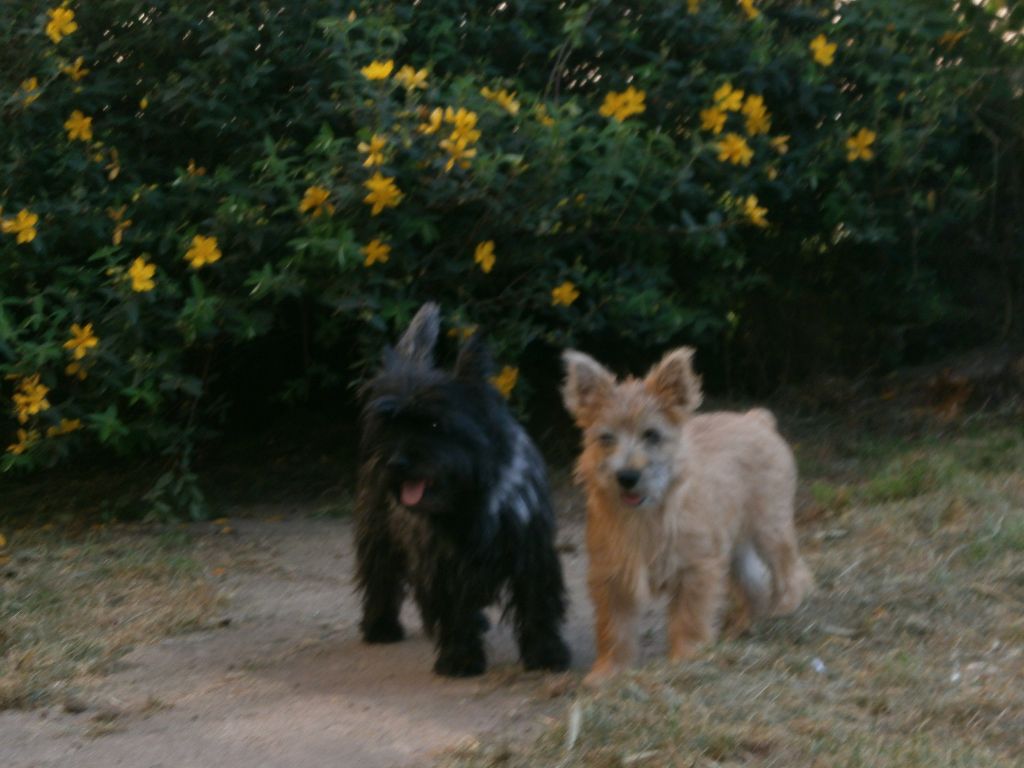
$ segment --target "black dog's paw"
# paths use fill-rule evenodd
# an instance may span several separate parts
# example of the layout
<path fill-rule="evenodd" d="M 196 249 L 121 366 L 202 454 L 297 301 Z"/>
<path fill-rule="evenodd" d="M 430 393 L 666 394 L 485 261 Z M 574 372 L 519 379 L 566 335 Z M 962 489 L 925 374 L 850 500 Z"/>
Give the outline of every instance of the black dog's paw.
<path fill-rule="evenodd" d="M 403 628 L 397 620 L 388 618 L 369 622 L 362 622 L 362 634 L 365 642 L 371 644 L 386 644 L 395 643 L 403 640 L 405 636 Z"/>
<path fill-rule="evenodd" d="M 469 677 L 481 675 L 486 669 L 486 659 L 482 647 L 474 649 L 462 647 L 458 648 L 442 650 L 434 665 L 434 672 L 439 675 L 450 677 Z"/>
<path fill-rule="evenodd" d="M 561 671 L 568 669 L 571 658 L 570 651 L 562 639 L 556 635 L 531 644 L 522 649 L 524 668 L 529 671 L 536 670 Z"/>

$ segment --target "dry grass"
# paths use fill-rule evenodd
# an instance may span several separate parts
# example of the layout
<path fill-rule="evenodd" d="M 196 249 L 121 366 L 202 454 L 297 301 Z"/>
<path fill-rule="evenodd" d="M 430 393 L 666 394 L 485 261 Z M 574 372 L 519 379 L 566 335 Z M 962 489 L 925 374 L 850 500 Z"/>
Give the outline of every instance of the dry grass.
<path fill-rule="evenodd" d="M 199 566 L 188 557 L 192 546 L 181 532 L 157 534 L 134 527 L 97 527 L 81 535 L 63 535 L 50 524 L 38 529 L 7 532 L 8 546 L 0 560 L 0 709 L 35 706 L 68 698 L 80 686 L 108 670 L 118 657 L 135 645 L 195 626 L 212 612 L 218 603 L 214 591 L 202 577 Z"/>
<path fill-rule="evenodd" d="M 936 768 L 958 766 L 1019 767 L 1024 748 L 1024 426 L 1018 417 L 981 423 L 949 433 L 906 439 L 813 436 L 798 446 L 803 472 L 802 539 L 819 588 L 797 616 L 756 626 L 751 637 L 718 645 L 696 663 L 638 669 L 597 694 L 579 692 L 568 704 L 570 712 L 536 743 L 526 746 L 484 745 L 447 757 L 444 764 L 461 768 L 537 766 L 794 766 Z"/>

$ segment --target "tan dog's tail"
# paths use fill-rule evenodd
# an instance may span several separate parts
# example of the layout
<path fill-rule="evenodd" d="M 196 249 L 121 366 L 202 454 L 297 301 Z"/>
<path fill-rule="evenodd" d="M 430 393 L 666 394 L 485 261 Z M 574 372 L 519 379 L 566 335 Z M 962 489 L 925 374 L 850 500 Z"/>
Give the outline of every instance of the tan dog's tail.
<path fill-rule="evenodd" d="M 749 410 L 746 415 L 755 419 L 765 424 L 773 430 L 777 430 L 777 422 L 775 417 L 769 410 L 762 408 L 754 408 Z"/>

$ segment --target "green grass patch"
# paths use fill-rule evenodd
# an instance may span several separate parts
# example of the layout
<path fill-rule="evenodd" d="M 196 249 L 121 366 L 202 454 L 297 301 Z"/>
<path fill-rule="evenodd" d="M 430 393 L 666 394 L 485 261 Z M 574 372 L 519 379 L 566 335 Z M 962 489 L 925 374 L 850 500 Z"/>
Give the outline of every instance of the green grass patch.
<path fill-rule="evenodd" d="M 914 498 L 936 488 L 938 478 L 935 471 L 927 462 L 919 459 L 903 459 L 887 467 L 881 472 L 860 485 L 857 492 L 859 501 L 868 504 L 878 504 Z"/>

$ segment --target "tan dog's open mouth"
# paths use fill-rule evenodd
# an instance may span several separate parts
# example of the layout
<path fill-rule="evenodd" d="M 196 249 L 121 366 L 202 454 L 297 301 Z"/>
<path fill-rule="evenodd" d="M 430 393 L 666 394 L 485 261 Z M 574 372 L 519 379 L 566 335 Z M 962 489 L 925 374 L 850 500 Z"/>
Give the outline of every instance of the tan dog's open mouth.
<path fill-rule="evenodd" d="M 623 504 L 630 507 L 637 507 L 645 501 L 646 496 L 642 494 L 633 492 L 629 492 L 623 491 L 620 496 Z"/>

